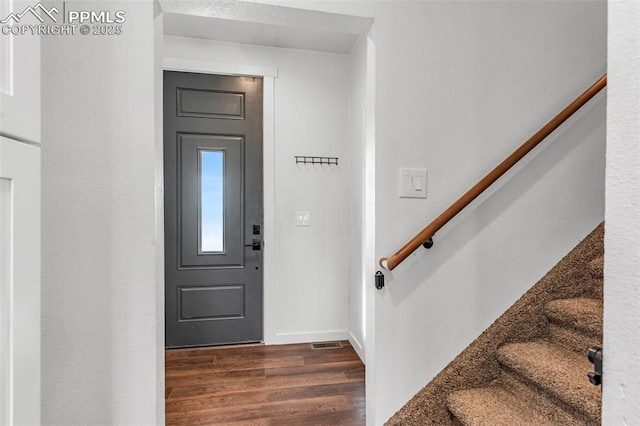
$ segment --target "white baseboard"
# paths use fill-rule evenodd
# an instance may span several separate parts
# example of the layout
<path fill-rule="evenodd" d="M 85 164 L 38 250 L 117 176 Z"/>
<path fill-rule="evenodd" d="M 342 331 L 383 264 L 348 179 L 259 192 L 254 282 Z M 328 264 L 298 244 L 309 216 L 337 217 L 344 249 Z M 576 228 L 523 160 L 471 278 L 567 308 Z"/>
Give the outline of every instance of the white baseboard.
<path fill-rule="evenodd" d="M 327 331 L 298 332 L 290 333 L 277 333 L 270 337 L 265 337 L 265 344 L 271 345 L 286 344 L 305 343 L 329 341 L 342 340 L 350 340 L 349 335 L 351 334 L 346 330 L 331 330 Z"/>
<path fill-rule="evenodd" d="M 349 333 L 349 337 L 348 339 L 355 351 L 359 357 L 361 359 L 362 363 L 366 365 L 365 358 L 365 351 L 363 345 L 353 335 L 349 330 L 348 335 Z"/>

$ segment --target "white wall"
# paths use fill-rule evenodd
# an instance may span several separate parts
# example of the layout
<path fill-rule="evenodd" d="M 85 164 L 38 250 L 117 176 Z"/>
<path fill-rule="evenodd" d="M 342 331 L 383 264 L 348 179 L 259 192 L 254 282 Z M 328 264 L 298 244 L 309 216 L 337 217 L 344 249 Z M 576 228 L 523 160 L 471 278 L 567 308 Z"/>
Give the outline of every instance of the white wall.
<path fill-rule="evenodd" d="M 152 1 L 122 2 L 66 2 L 67 9 L 112 10 L 120 8 L 127 11 L 123 34 L 118 36 L 48 36 L 42 38 L 42 133 L 43 137 L 42 216 L 43 263 L 42 306 L 42 424 L 127 425 L 156 425 L 165 422 L 158 396 L 164 393 L 161 359 L 163 317 L 156 299 L 158 284 L 163 278 L 157 276 L 156 247 L 163 237 L 157 234 L 155 187 L 156 144 L 154 130 L 154 16 Z"/>
<path fill-rule="evenodd" d="M 276 1 L 267 2 L 375 18 L 376 72 L 376 257 L 389 256 L 602 74 L 606 71 L 606 2 L 558 2 L 380 2 Z M 368 386 L 368 423 L 380 425 L 603 219 L 604 187 L 604 102 L 602 95 L 541 147 L 525 167 L 513 172 L 459 218 L 436 235 L 436 246 L 428 252 L 421 250 L 387 277 L 387 287 L 377 295 L 374 307 L 366 307 L 375 313 L 375 354 L 367 357 L 367 368 L 376 370 Z M 429 172 L 428 199 L 423 201 L 397 198 L 399 167 L 426 167 Z M 365 275 L 370 278 L 378 265 L 367 265 Z"/>
<path fill-rule="evenodd" d="M 199 60 L 226 64 L 277 67 L 278 76 L 275 80 L 275 232 L 275 241 L 265 241 L 265 254 L 274 257 L 273 281 L 265 283 L 266 296 L 272 303 L 265 304 L 265 321 L 270 322 L 265 328 L 269 333 L 265 337 L 266 343 L 285 343 L 348 338 L 349 322 L 349 278 L 350 259 L 348 195 L 353 165 L 349 155 L 349 57 L 344 55 L 216 42 L 207 40 L 177 37 L 165 37 L 164 57 Z M 295 165 L 294 155 L 313 155 L 339 157 L 339 166 Z M 296 227 L 295 214 L 300 211 L 310 212 L 310 227 Z"/>
<path fill-rule="evenodd" d="M 162 66 L 163 56 L 163 18 L 162 11 L 158 2 L 154 0 L 154 99 L 155 109 L 154 113 L 155 125 L 155 195 L 156 239 L 159 243 L 155 245 L 155 281 L 156 343 L 156 380 L 157 384 L 156 401 L 157 425 L 164 425 L 165 411 L 165 394 L 163 390 L 165 386 L 165 353 L 164 349 L 165 329 L 164 312 L 165 306 L 164 231 L 164 160 L 163 101 L 163 70 Z"/>
<path fill-rule="evenodd" d="M 640 360 L 640 281 L 640 212 L 640 108 L 638 101 L 640 94 L 639 74 L 640 66 L 640 4 L 636 2 L 614 2 L 609 2 L 609 53 L 608 73 L 609 85 L 607 123 L 607 153 L 605 261 L 604 328 L 604 378 L 602 423 L 608 425 L 629 425 L 640 424 L 640 381 L 638 375 Z"/>
<path fill-rule="evenodd" d="M 377 70 L 376 243 L 378 257 L 390 255 L 602 74 L 606 65 L 606 3 L 555 2 L 452 3 L 396 4 L 376 20 Z M 418 391 L 603 219 L 604 187 L 605 103 L 602 96 L 536 151 L 537 157 L 502 181 L 490 197 L 484 197 L 434 237 L 437 245 L 428 252 L 423 250 L 387 277 L 387 287 L 376 300 L 376 387 L 374 424 L 381 424 Z M 424 167 L 429 171 L 428 200 L 397 199 L 398 169 L 403 166 Z M 421 44 L 406 42 L 421 39 Z"/>

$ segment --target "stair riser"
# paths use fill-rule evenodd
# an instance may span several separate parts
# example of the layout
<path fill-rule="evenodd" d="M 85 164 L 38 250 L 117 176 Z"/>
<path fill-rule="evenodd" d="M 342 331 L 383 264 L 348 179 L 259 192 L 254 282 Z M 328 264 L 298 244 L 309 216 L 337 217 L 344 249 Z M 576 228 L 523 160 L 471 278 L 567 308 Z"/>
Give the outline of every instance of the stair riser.
<path fill-rule="evenodd" d="M 544 312 L 549 322 L 558 326 L 562 326 L 568 329 L 575 330 L 585 335 L 602 339 L 602 302 L 591 298 L 578 298 L 576 299 L 569 299 L 552 301 L 545 306 Z"/>
<path fill-rule="evenodd" d="M 460 422 L 458 418 L 454 417 L 456 416 L 452 414 L 452 426 L 466 426 L 461 422 Z"/>
<path fill-rule="evenodd" d="M 586 357 L 589 349 L 590 348 L 595 346 L 602 347 L 602 336 L 597 336 L 585 334 L 575 329 L 569 329 L 561 325 L 550 323 L 549 326 L 549 340 L 554 343 L 567 349 L 575 352 Z"/>
<path fill-rule="evenodd" d="M 556 424 L 566 426 L 598 426 L 600 422 L 590 418 L 582 413 L 576 411 L 562 402 L 558 400 L 533 384 L 529 383 L 518 374 L 507 369 L 503 368 L 501 375 L 501 386 L 522 398 L 538 408 L 538 410 Z"/>

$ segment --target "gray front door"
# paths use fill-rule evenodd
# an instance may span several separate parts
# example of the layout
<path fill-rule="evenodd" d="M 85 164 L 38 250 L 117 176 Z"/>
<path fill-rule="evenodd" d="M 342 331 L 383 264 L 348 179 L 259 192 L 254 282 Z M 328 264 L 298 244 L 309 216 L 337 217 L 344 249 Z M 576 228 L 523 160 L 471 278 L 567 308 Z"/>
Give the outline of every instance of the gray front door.
<path fill-rule="evenodd" d="M 256 77 L 238 77 L 164 71 L 164 159 L 165 193 L 165 302 L 166 347 L 177 347 L 211 345 L 261 341 L 263 336 L 262 236 L 263 232 L 262 133 L 263 80 Z"/>

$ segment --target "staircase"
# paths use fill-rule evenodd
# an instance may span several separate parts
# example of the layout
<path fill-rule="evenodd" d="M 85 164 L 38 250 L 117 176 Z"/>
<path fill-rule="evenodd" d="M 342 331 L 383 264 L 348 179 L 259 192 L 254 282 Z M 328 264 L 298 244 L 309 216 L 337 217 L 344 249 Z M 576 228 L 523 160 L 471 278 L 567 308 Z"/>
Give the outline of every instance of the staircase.
<path fill-rule="evenodd" d="M 588 348 L 602 345 L 603 224 L 592 233 L 409 402 L 388 421 L 386 425 L 422 425 L 426 424 L 478 426 L 557 425 L 599 425 L 601 412 L 601 388 L 590 384 L 586 374 L 594 368 L 587 358 Z"/>
<path fill-rule="evenodd" d="M 449 395 L 447 407 L 462 425 L 579 425 L 600 423 L 600 389 L 588 382 L 586 374 L 593 367 L 585 356 L 590 346 L 601 346 L 602 324 L 602 302 L 596 299 L 577 298 L 554 300 L 546 305 L 545 313 L 550 322 L 550 335 L 548 340 L 536 340 L 522 343 L 506 344 L 498 349 L 497 356 L 502 370 L 500 380 L 488 387 L 457 391 Z"/>

